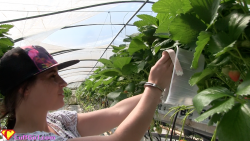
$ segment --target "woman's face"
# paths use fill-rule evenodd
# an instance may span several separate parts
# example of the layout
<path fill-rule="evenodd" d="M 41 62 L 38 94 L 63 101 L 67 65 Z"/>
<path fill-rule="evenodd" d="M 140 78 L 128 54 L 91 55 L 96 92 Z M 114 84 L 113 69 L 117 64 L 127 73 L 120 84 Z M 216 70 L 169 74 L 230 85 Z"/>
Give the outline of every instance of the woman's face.
<path fill-rule="evenodd" d="M 33 106 L 37 109 L 37 108 L 47 110 L 56 110 L 62 107 L 64 104 L 63 97 L 64 99 L 63 91 L 63 87 L 67 86 L 67 83 L 58 75 L 58 71 L 57 67 L 54 67 L 42 73 L 37 75 L 37 79 L 34 85 L 30 86 L 26 92 L 27 98 L 25 98 L 28 105 Z"/>

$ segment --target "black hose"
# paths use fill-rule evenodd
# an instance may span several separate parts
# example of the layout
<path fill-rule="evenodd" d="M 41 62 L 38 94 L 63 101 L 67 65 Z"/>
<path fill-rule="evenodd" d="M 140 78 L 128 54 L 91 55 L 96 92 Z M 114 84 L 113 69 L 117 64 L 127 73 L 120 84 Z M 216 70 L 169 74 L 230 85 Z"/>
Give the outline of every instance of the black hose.
<path fill-rule="evenodd" d="M 170 141 L 172 141 L 173 132 L 175 127 L 176 120 L 179 112 L 177 112 L 177 114 L 175 116 L 174 121 L 172 127 L 171 136 L 170 137 Z"/>

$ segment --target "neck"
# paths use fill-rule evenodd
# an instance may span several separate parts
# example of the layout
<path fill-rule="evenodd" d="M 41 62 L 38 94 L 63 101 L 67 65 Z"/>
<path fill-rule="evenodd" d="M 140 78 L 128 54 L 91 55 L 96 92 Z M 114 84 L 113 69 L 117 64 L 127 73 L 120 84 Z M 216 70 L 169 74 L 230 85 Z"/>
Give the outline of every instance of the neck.
<path fill-rule="evenodd" d="M 27 109 L 27 106 L 23 106 L 19 105 L 21 106 L 17 109 L 16 110 L 16 123 L 14 127 L 14 131 L 17 133 L 29 133 L 37 131 L 41 131 L 50 132 L 48 126 L 46 119 L 48 111 L 47 111 L 43 109 L 36 109 L 36 108 L 29 106 L 31 107 Z M 26 107 L 25 109 L 21 107 Z"/>

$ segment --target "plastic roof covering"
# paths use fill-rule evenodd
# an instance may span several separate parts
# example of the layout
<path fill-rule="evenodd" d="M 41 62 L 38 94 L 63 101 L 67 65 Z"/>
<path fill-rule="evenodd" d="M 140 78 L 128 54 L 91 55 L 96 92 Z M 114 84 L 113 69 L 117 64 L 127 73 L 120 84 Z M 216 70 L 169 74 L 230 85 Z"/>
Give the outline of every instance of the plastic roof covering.
<path fill-rule="evenodd" d="M 136 27 L 131 25 L 139 19 L 135 16 L 121 32 L 120 31 L 129 20 L 137 11 L 141 7 L 142 7 L 145 1 L 133 0 L 118 0 L 114 1 L 110 0 L 94 0 L 90 1 L 82 0 L 32 0 L 0 0 L 0 24 L 12 24 L 15 26 L 10 31 L 10 37 L 19 41 L 15 43 L 15 47 L 19 46 L 34 45 L 40 45 L 47 49 L 59 63 L 74 59 L 79 59 L 80 63 L 59 71 L 59 73 L 65 81 L 69 84 L 68 87 L 74 88 L 79 86 L 88 76 L 92 74 L 96 67 L 103 65 L 97 61 L 100 57 L 108 59 L 113 54 L 112 47 L 109 47 L 110 44 L 114 45 L 127 44 L 122 41 L 126 36 L 138 32 Z M 152 2 L 148 3 L 137 14 L 147 14 L 155 16 L 151 9 Z M 49 15 L 49 14 L 57 12 L 59 14 Z M 42 17 L 30 18 L 33 16 L 40 16 Z M 69 11 L 77 8 L 78 10 Z M 106 4 L 108 3 L 117 3 L 115 4 Z M 68 50 L 76 50 L 71 52 Z M 40 15 L 48 14 L 45 16 Z"/>

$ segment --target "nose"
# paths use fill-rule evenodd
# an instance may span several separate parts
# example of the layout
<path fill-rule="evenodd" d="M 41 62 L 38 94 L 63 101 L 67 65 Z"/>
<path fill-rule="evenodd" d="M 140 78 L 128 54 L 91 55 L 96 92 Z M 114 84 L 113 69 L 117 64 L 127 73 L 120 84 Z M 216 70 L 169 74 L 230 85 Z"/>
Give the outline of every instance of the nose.
<path fill-rule="evenodd" d="M 66 87 L 67 85 L 67 83 L 63 80 L 65 79 L 61 78 L 61 76 L 59 76 L 60 80 L 60 86 L 62 87 Z"/>

